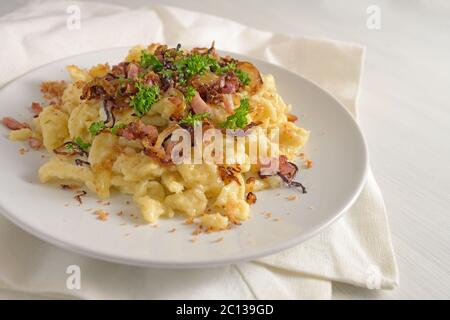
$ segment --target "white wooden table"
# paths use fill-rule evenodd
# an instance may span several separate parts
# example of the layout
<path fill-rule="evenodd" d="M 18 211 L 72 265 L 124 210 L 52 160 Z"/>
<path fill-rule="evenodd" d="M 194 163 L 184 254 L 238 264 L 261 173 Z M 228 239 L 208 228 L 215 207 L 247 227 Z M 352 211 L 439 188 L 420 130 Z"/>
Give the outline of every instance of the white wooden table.
<path fill-rule="evenodd" d="M 274 1 L 248 0 L 244 1 L 232 0 L 221 1 L 205 0 L 190 1 L 168 0 L 163 3 L 230 18 L 260 29 L 306 36 L 322 37 L 359 43 L 367 47 L 365 67 L 359 113 L 361 126 L 369 144 L 372 168 L 383 192 L 389 213 L 394 246 L 400 268 L 400 286 L 394 291 L 377 292 L 336 283 L 333 288 L 333 297 L 339 299 L 345 298 L 358 299 L 368 298 L 403 299 L 450 299 L 450 1 L 438 1 L 324 0 L 315 2 L 294 0 Z M 381 24 L 379 29 L 369 29 L 366 23 L 369 16 L 366 11 L 370 5 L 376 5 L 380 10 Z M 7 13 L 25 2 L 17 1 L 0 1 L 0 15 Z M 32 298 L 33 296 L 2 290 L 0 297 Z M 133 6 L 163 1 L 127 0 L 128 5 Z M 107 2 L 121 3 L 121 0 L 111 0 Z"/>

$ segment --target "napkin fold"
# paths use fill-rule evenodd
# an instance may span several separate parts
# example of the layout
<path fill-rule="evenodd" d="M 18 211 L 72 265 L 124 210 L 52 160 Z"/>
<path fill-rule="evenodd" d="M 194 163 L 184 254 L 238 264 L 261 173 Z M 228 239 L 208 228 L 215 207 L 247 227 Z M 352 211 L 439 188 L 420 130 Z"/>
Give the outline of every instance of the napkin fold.
<path fill-rule="evenodd" d="M 365 187 L 356 202 L 343 217 L 319 235 L 291 249 L 251 262 L 221 267 L 184 270 L 153 269 L 120 265 L 92 259 L 54 247 L 22 231 L 0 216 L 0 286 L 9 290 L 58 298 L 111 299 L 306 299 L 330 299 L 333 280 L 373 289 L 392 289 L 398 282 L 398 272 L 393 252 L 383 197 L 370 171 Z M 279 65 L 313 81 L 339 99 L 355 117 L 365 48 L 353 44 L 259 31 L 226 19 L 170 7 L 143 7 L 136 10 L 119 6 L 89 2 L 31 1 L 21 8 L 0 18 L 0 33 L 2 37 L 2 49 L 0 53 L 0 86 L 36 67 L 54 60 L 89 51 L 154 42 L 174 44 L 181 43 L 186 46 L 209 46 L 214 39 L 218 49 L 241 53 Z M 78 265 L 81 270 L 81 289 L 69 290 L 65 284 L 69 276 L 66 272 L 69 265 Z M 81 18 L 79 28 L 73 28 L 77 12 Z"/>

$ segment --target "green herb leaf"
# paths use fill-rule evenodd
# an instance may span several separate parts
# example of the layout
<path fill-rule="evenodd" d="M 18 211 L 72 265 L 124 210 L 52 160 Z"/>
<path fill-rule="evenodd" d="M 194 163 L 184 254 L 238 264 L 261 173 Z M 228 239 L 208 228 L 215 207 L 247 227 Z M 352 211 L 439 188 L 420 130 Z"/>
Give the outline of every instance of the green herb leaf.
<path fill-rule="evenodd" d="M 209 116 L 209 113 L 207 112 L 203 113 L 197 114 L 190 113 L 184 118 L 180 121 L 180 124 L 185 124 L 193 126 L 197 123 L 201 121 Z"/>
<path fill-rule="evenodd" d="M 249 85 L 251 80 L 247 72 L 243 71 L 244 70 L 237 69 L 237 63 L 233 61 L 220 68 L 220 74 L 224 73 L 231 72 L 235 73 L 241 83 L 245 86 Z"/>
<path fill-rule="evenodd" d="M 122 123 L 121 123 L 114 125 L 111 129 L 111 133 L 115 135 L 116 135 L 118 130 L 124 128 L 125 128 L 126 125 Z"/>
<path fill-rule="evenodd" d="M 161 75 L 167 78 L 171 78 L 173 75 L 173 70 L 168 69 L 164 69 L 159 72 L 160 74 Z"/>
<path fill-rule="evenodd" d="M 188 87 L 187 87 L 185 95 L 186 102 L 189 104 L 192 100 L 192 99 L 195 95 L 197 91 L 196 91 L 194 87 L 190 86 Z"/>
<path fill-rule="evenodd" d="M 153 71 L 157 72 L 163 69 L 163 65 L 158 59 L 155 55 L 149 53 L 145 50 L 144 49 L 141 53 L 140 65 L 144 68 L 148 68 L 150 67 Z"/>
<path fill-rule="evenodd" d="M 135 114 L 139 117 L 141 117 L 147 113 L 151 108 L 151 106 L 159 100 L 160 90 L 157 85 L 147 86 L 140 83 L 136 83 L 135 85 L 138 91 L 131 99 L 130 104 L 134 109 Z"/>
<path fill-rule="evenodd" d="M 89 131 L 92 136 L 96 136 L 98 134 L 106 127 L 103 121 L 97 121 L 99 122 L 94 122 L 90 125 L 89 130 Z"/>
<path fill-rule="evenodd" d="M 74 141 L 83 151 L 87 151 L 90 148 L 91 144 L 83 141 L 80 137 L 76 137 L 74 140 Z M 72 147 L 73 149 L 73 146 Z"/>
<path fill-rule="evenodd" d="M 69 150 L 69 151 L 73 151 L 74 150 L 74 146 L 73 143 L 67 143 L 65 146 L 65 148 Z"/>
<path fill-rule="evenodd" d="M 245 86 L 249 85 L 251 80 L 250 79 L 249 74 L 244 71 L 237 69 L 236 68 L 235 73 L 239 79 L 240 82 Z"/>
<path fill-rule="evenodd" d="M 246 98 L 240 100 L 240 106 L 236 109 L 235 110 L 234 114 L 227 117 L 227 119 L 223 122 L 221 126 L 224 128 L 231 129 L 244 128 L 248 123 L 247 117 L 249 110 L 249 100 Z"/>
<path fill-rule="evenodd" d="M 174 63 L 178 71 L 179 76 L 184 80 L 188 80 L 193 76 L 197 74 L 203 74 L 204 72 L 209 70 L 214 72 L 220 68 L 219 64 L 214 58 L 209 55 L 201 55 L 194 53 L 196 54 L 189 55 L 181 59 L 175 61 Z"/>

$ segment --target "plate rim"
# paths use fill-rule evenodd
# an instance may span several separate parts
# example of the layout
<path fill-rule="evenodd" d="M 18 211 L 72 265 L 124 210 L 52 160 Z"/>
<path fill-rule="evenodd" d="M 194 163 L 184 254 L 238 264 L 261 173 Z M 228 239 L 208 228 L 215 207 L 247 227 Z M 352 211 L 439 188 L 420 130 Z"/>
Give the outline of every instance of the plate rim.
<path fill-rule="evenodd" d="M 369 153 L 368 146 L 361 129 L 357 121 L 347 108 L 331 93 L 321 87 L 314 81 L 287 69 L 282 66 L 243 54 L 221 50 L 217 50 L 220 52 L 249 59 L 256 63 L 269 64 L 281 69 L 292 76 L 299 77 L 333 100 L 344 112 L 356 129 L 359 139 L 362 144 L 364 168 L 356 189 L 347 204 L 342 207 L 337 209 L 335 214 L 330 218 L 325 220 L 323 224 L 314 229 L 265 249 L 260 249 L 251 254 L 241 254 L 229 256 L 229 257 L 212 261 L 205 259 L 193 261 L 181 262 L 177 261 L 173 262 L 168 261 L 164 262 L 156 261 L 146 258 L 141 259 L 135 258 L 125 258 L 118 255 L 108 254 L 78 246 L 45 233 L 22 221 L 17 216 L 5 209 L 0 196 L 0 213 L 16 226 L 28 233 L 47 243 L 55 246 L 81 255 L 100 260 L 125 265 L 154 268 L 183 269 L 200 268 L 221 266 L 250 261 L 259 258 L 269 256 L 300 244 L 322 232 L 343 216 L 346 211 L 353 205 L 359 196 L 367 180 L 369 169 Z M 0 91 L 2 91 L 17 81 L 31 73 L 65 60 L 87 55 L 116 50 L 129 50 L 130 47 L 119 46 L 121 47 L 105 48 L 81 53 L 57 59 L 38 66 L 25 72 L 9 81 L 0 88 Z"/>

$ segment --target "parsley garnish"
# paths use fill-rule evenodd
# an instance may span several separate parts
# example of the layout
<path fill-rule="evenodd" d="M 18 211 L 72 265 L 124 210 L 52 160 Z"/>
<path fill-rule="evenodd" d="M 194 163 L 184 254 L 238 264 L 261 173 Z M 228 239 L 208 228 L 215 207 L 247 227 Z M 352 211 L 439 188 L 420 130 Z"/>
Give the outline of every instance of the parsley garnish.
<path fill-rule="evenodd" d="M 247 72 L 237 69 L 236 68 L 235 73 L 239 79 L 240 82 L 245 86 L 249 85 L 250 83 L 250 78 Z"/>
<path fill-rule="evenodd" d="M 189 103 L 193 100 L 192 99 L 195 95 L 197 91 L 196 91 L 194 87 L 190 86 L 188 87 L 187 87 L 185 95 L 186 102 Z"/>
<path fill-rule="evenodd" d="M 169 69 L 164 69 L 160 71 L 160 73 L 163 77 L 167 78 L 171 78 L 173 75 L 173 71 Z"/>
<path fill-rule="evenodd" d="M 220 73 L 232 72 L 235 73 L 241 83 L 245 86 L 248 86 L 246 85 L 250 84 L 250 78 L 247 72 L 244 71 L 237 68 L 236 62 L 231 62 L 220 68 Z"/>
<path fill-rule="evenodd" d="M 76 137 L 74 140 L 74 141 L 83 151 L 87 151 L 90 148 L 91 144 L 83 141 L 80 137 Z M 72 148 L 73 150 L 73 146 L 72 144 Z"/>
<path fill-rule="evenodd" d="M 201 121 L 209 116 L 209 113 L 207 112 L 203 113 L 197 114 L 190 113 L 184 118 L 180 121 L 180 124 L 185 124 L 193 126 L 197 123 Z"/>
<path fill-rule="evenodd" d="M 114 125 L 111 129 L 111 133 L 115 135 L 116 135 L 118 130 L 124 128 L 125 128 L 126 125 L 124 124 L 118 124 Z"/>
<path fill-rule="evenodd" d="M 231 129 L 243 128 L 248 124 L 247 115 L 249 111 L 249 100 L 246 98 L 240 100 L 240 106 L 236 109 L 235 110 L 234 114 L 227 117 L 227 119 L 223 122 L 221 126 L 224 128 Z"/>
<path fill-rule="evenodd" d="M 102 121 L 97 121 L 99 122 L 94 122 L 90 125 L 89 130 L 89 131 L 92 136 L 96 136 L 98 134 L 106 127 L 104 122 Z"/>
<path fill-rule="evenodd" d="M 135 113 L 138 117 L 142 117 L 144 115 L 151 109 L 151 106 L 159 100 L 159 96 L 160 90 L 157 85 L 147 86 L 140 83 L 136 83 L 135 85 L 138 91 L 132 98 L 130 102 L 130 106 L 134 108 Z"/>
<path fill-rule="evenodd" d="M 69 150 L 69 151 L 73 151 L 74 150 L 74 146 L 73 143 L 69 142 L 70 143 L 65 144 L 65 148 Z"/>
<path fill-rule="evenodd" d="M 141 52 L 141 56 L 140 63 L 143 68 L 149 68 L 149 67 L 156 72 L 162 70 L 163 66 L 163 65 L 158 59 L 155 55 L 151 54 L 144 50 Z"/>
<path fill-rule="evenodd" d="M 197 74 L 202 74 L 206 71 L 209 70 L 214 72 L 220 68 L 219 64 L 214 58 L 208 55 L 193 54 L 185 57 L 174 62 L 178 72 L 181 82 L 184 82 L 189 79 L 193 76 Z"/>

